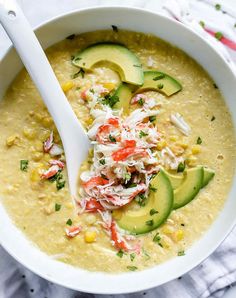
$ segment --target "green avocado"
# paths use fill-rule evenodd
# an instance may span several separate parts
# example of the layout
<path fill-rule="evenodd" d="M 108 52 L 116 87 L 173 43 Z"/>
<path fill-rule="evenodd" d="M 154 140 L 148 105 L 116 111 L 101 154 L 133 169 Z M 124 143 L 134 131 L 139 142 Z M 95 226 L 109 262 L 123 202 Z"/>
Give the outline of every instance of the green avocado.
<path fill-rule="evenodd" d="M 174 202 L 173 209 L 177 209 L 184 206 L 194 199 L 202 187 L 203 183 L 203 178 L 204 174 L 203 167 L 198 166 L 194 168 L 186 170 L 183 175 L 186 176 L 180 186 L 175 189 L 174 192 Z"/>
<path fill-rule="evenodd" d="M 187 175 L 179 174 L 172 174 L 168 172 L 165 170 L 163 170 L 169 179 L 171 183 L 171 185 L 173 189 L 174 190 L 180 186 L 183 182 L 186 176 Z"/>
<path fill-rule="evenodd" d="M 114 93 L 114 95 L 118 96 L 119 97 L 119 101 L 114 107 L 114 108 L 119 109 L 123 108 L 124 114 L 128 115 L 129 111 L 129 107 L 131 99 L 135 94 L 150 90 L 161 92 L 169 96 L 181 90 L 182 86 L 173 78 L 161 72 L 155 71 L 145 71 L 144 74 L 144 85 L 135 89 L 132 85 L 124 83 L 121 83 L 118 87 Z M 163 88 L 161 89 L 157 88 L 158 84 L 162 84 Z M 156 81 L 152 79 L 159 78 L 159 77 L 163 77 L 163 78 Z"/>
<path fill-rule="evenodd" d="M 215 174 L 215 173 L 212 169 L 206 168 L 204 166 L 203 171 L 204 169 L 204 175 L 203 179 L 202 188 L 206 186 L 214 176 Z"/>
<path fill-rule="evenodd" d="M 186 171 L 182 174 L 173 174 L 168 172 L 164 170 L 163 170 L 168 177 L 171 183 L 172 187 L 174 190 L 181 185 L 186 177 Z M 203 171 L 204 171 L 203 177 L 202 188 L 206 186 L 214 176 L 215 174 L 214 170 L 211 169 L 206 167 L 203 167 Z"/>
<path fill-rule="evenodd" d="M 123 108 L 123 111 L 124 115 L 128 115 L 129 114 L 129 110 L 130 100 L 132 97 L 132 89 L 130 85 L 125 83 L 123 83 L 119 85 L 119 86 L 116 90 L 114 94 L 114 96 L 118 96 L 119 100 L 114 106 L 115 109 L 119 109 Z"/>
<path fill-rule="evenodd" d="M 165 222 L 169 215 L 172 209 L 173 205 L 173 191 L 170 182 L 165 173 L 161 170 L 151 182 L 151 186 L 155 191 L 151 190 L 146 202 L 145 206 L 141 207 L 134 201 L 122 208 L 117 210 L 113 211 L 113 217 L 116 221 L 119 227 L 130 232 L 134 234 L 141 234 L 149 232 L 155 229 Z"/>
<path fill-rule="evenodd" d="M 95 66 L 101 65 L 105 65 L 113 69 L 118 72 L 120 76 L 122 81 L 125 82 L 136 85 L 143 85 L 144 80 L 142 67 L 140 61 L 137 56 L 124 46 L 118 44 L 106 43 L 99 43 L 91 46 L 85 49 L 76 55 L 72 61 L 75 66 L 86 69 L 91 69 Z"/>
<path fill-rule="evenodd" d="M 168 96 L 170 96 L 182 90 L 182 87 L 180 83 L 172 77 L 162 72 L 156 71 L 152 70 L 154 71 L 145 71 L 144 74 L 144 82 L 142 86 L 136 91 L 136 93 L 140 93 L 148 90 L 152 90 L 157 91 L 163 93 Z"/>

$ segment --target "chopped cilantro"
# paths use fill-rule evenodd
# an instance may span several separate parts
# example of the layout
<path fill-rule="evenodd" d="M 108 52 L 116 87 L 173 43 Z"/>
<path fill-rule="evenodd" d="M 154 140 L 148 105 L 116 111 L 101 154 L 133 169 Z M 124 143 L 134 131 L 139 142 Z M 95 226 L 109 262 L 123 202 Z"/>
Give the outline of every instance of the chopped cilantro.
<path fill-rule="evenodd" d="M 147 198 L 143 195 L 145 194 L 140 194 L 135 197 L 135 201 L 139 204 L 140 207 L 144 207 L 146 203 Z"/>
<path fill-rule="evenodd" d="M 130 256 L 130 260 L 133 261 L 134 261 L 134 260 L 136 256 L 136 254 L 135 253 L 131 253 Z"/>
<path fill-rule="evenodd" d="M 23 171 L 27 172 L 29 161 L 27 160 L 20 160 L 20 170 Z"/>
<path fill-rule="evenodd" d="M 74 55 L 73 57 L 75 58 L 71 59 L 75 61 L 74 62 L 80 61 L 82 58 L 80 57 L 76 57 L 76 59 Z"/>
<path fill-rule="evenodd" d="M 61 204 L 57 204 L 56 202 L 55 207 L 55 211 L 59 211 L 61 208 Z"/>
<path fill-rule="evenodd" d="M 110 134 L 109 135 L 109 140 L 114 143 L 116 143 L 116 139 Z"/>
<path fill-rule="evenodd" d="M 221 9 L 221 5 L 220 4 L 216 4 L 215 7 L 216 10 L 220 10 Z"/>
<path fill-rule="evenodd" d="M 141 68 L 143 66 L 141 65 L 137 65 L 135 64 L 132 66 Z"/>
<path fill-rule="evenodd" d="M 131 179 L 131 174 L 129 173 L 125 173 L 124 178 L 127 182 L 128 181 Z"/>
<path fill-rule="evenodd" d="M 164 85 L 162 84 L 158 84 L 157 88 L 158 86 L 158 89 L 163 89 Z"/>
<path fill-rule="evenodd" d="M 147 222 L 146 220 L 146 225 L 151 226 L 153 226 L 154 222 L 153 220 L 148 220 Z"/>
<path fill-rule="evenodd" d="M 214 115 L 213 115 L 211 119 L 211 121 L 214 121 L 216 119 Z"/>
<path fill-rule="evenodd" d="M 147 251 L 143 248 L 142 247 L 142 251 L 143 255 L 147 258 L 145 259 L 148 260 L 151 258 Z"/>
<path fill-rule="evenodd" d="M 152 190 L 150 191 L 156 192 L 157 190 L 157 188 L 150 186 L 149 185 L 149 190 Z"/>
<path fill-rule="evenodd" d="M 161 242 L 161 238 L 158 232 L 154 237 L 153 240 L 153 242 L 157 243 L 160 247 L 164 247 L 163 246 Z"/>
<path fill-rule="evenodd" d="M 105 163 L 105 159 L 102 159 L 98 162 L 102 165 L 105 165 L 106 161 Z"/>
<path fill-rule="evenodd" d="M 154 122 L 156 120 L 156 116 L 150 116 L 149 119 L 150 122 Z"/>
<path fill-rule="evenodd" d="M 196 143 L 200 145 L 201 143 L 202 145 L 202 141 L 201 137 L 198 137 Z"/>
<path fill-rule="evenodd" d="M 122 258 L 124 254 L 123 250 L 120 249 L 117 253 L 116 255 L 121 258 Z"/>
<path fill-rule="evenodd" d="M 113 31 L 117 33 L 118 31 L 118 27 L 114 25 L 111 25 Z"/>
<path fill-rule="evenodd" d="M 131 271 L 134 271 L 138 269 L 136 266 L 127 266 L 127 269 Z"/>
<path fill-rule="evenodd" d="M 141 98 L 136 102 L 141 106 L 145 105 L 144 104 L 144 102 L 143 98 Z"/>
<path fill-rule="evenodd" d="M 66 181 L 64 179 L 63 181 L 63 176 L 61 172 L 61 170 L 59 170 L 55 175 L 48 179 L 51 182 L 55 182 L 56 180 L 56 186 L 57 190 L 58 190 L 62 189 L 65 185 Z"/>
<path fill-rule="evenodd" d="M 184 256 L 185 255 L 185 251 L 183 250 L 178 252 L 178 256 Z"/>
<path fill-rule="evenodd" d="M 180 162 L 177 169 L 177 173 L 182 172 L 185 170 L 185 163 Z"/>
<path fill-rule="evenodd" d="M 71 40 L 73 40 L 74 39 L 76 35 L 74 34 L 72 34 L 68 36 L 67 35 L 66 39 Z"/>
<path fill-rule="evenodd" d="M 160 74 L 155 77 L 152 79 L 155 81 L 162 79 L 165 77 L 165 74 Z"/>
<path fill-rule="evenodd" d="M 204 28 L 205 27 L 205 23 L 203 21 L 199 21 L 199 24 Z"/>
<path fill-rule="evenodd" d="M 136 183 L 132 183 L 128 185 L 128 188 L 132 188 L 137 186 L 137 184 Z"/>
<path fill-rule="evenodd" d="M 234 25 L 234 28 L 236 28 L 236 22 Z"/>
<path fill-rule="evenodd" d="M 153 216 L 153 215 L 158 213 L 158 211 L 154 209 L 151 209 L 149 213 L 150 213 L 151 216 Z"/>
<path fill-rule="evenodd" d="M 141 138 L 145 136 L 147 136 L 149 135 L 141 130 L 139 134 L 140 139 Z"/>
<path fill-rule="evenodd" d="M 114 105 L 118 102 L 119 102 L 119 97 L 115 95 L 113 95 L 107 94 L 102 100 L 102 104 L 110 106 L 112 109 Z"/>
<path fill-rule="evenodd" d="M 220 32 L 216 32 L 215 34 L 215 38 L 219 40 L 221 40 L 223 38 L 223 34 Z"/>
<path fill-rule="evenodd" d="M 83 68 L 79 68 L 81 69 L 76 73 L 72 75 L 72 79 L 74 79 L 78 77 L 80 74 L 83 79 L 84 77 L 85 72 Z M 78 60 L 78 58 L 75 59 Z"/>
<path fill-rule="evenodd" d="M 64 188 L 66 182 L 64 181 L 66 180 L 61 180 L 59 178 L 56 182 L 56 186 L 57 190 L 59 190 L 63 188 Z"/>
<path fill-rule="evenodd" d="M 99 159 L 99 163 L 102 165 L 105 165 L 106 162 L 104 158 L 100 160 Z"/>
<path fill-rule="evenodd" d="M 71 226 L 72 224 L 72 220 L 70 219 L 68 219 L 66 223 L 67 225 Z"/>

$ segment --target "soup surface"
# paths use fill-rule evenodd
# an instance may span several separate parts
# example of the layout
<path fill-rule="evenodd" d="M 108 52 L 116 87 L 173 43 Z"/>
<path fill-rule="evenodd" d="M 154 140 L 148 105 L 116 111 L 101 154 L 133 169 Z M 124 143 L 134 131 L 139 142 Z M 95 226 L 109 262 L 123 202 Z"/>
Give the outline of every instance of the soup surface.
<path fill-rule="evenodd" d="M 100 100 L 96 109 L 111 109 L 109 94 L 113 94 L 120 83 L 120 77 L 109 65 L 99 64 L 91 70 L 81 69 L 71 63 L 77 53 L 93 44 L 103 42 L 112 42 L 122 44 L 138 57 L 141 63 L 138 67 L 148 70 L 158 70 L 174 78 L 182 85 L 182 89 L 168 97 L 162 92 L 163 84 L 158 83 L 162 76 L 156 78 L 158 90 L 144 90 L 137 98 L 137 93 L 132 94 L 132 99 L 125 114 L 116 110 L 110 118 L 114 117 L 123 123 L 129 113 L 148 111 L 147 116 L 140 121 L 142 128 L 139 132 L 139 138 L 149 146 L 148 153 L 151 157 L 161 157 L 155 167 L 145 164 L 145 174 L 149 175 L 148 188 L 144 188 L 131 198 L 134 210 L 145 208 L 145 199 L 152 194 L 155 198 L 155 187 L 150 188 L 151 174 L 156 174 L 162 168 L 174 175 L 180 176 L 184 170 L 195 169 L 199 165 L 209 167 L 216 175 L 188 204 L 171 212 L 166 220 L 156 229 L 151 230 L 155 222 L 151 217 L 143 225 L 151 231 L 143 234 L 133 231 L 122 232 L 118 226 L 120 215 L 114 217 L 115 228 L 122 240 L 115 240 L 109 227 L 104 228 L 104 206 L 97 212 L 90 212 L 95 210 L 81 210 L 82 204 L 75 211 L 68 189 L 66 168 L 61 141 L 54 124 L 35 87 L 26 71 L 22 70 L 10 87 L 0 105 L 0 125 L 1 137 L 0 141 L 1 181 L 0 195 L 7 210 L 14 222 L 32 242 L 49 255 L 58 260 L 93 271 L 118 272 L 140 270 L 160 263 L 176 256 L 180 257 L 188 253 L 187 248 L 206 231 L 222 208 L 230 188 L 235 168 L 235 138 L 230 114 L 217 87 L 205 71 L 192 59 L 180 50 L 153 36 L 118 30 L 108 30 L 73 36 L 47 49 L 48 58 L 65 93 L 78 118 L 86 130 L 94 126 L 94 114 L 90 111 L 95 108 L 91 104 L 95 94 Z M 87 201 L 92 199 L 86 192 L 85 183 L 89 181 L 86 176 L 94 165 L 94 154 L 91 150 L 87 161 L 81 166 L 81 175 L 77 201 L 81 202 L 85 194 Z M 126 186 L 129 190 L 141 183 L 142 177 L 135 164 L 122 179 L 122 187 Z M 105 147 L 110 143 L 122 142 L 110 133 L 108 141 L 101 141 Z M 150 146 L 149 135 L 157 132 L 156 139 Z M 99 143 L 96 133 L 91 137 L 95 145 Z M 149 216 L 156 216 L 157 210 L 153 209 Z M 105 158 L 101 157 L 100 163 L 105 166 Z M 139 161 L 143 157 L 137 156 L 132 161 Z M 108 176 L 102 174 L 102 179 L 109 181 Z M 105 117 L 99 126 L 107 124 Z M 122 241 L 130 248 L 121 246 Z M 150 129 L 147 134 L 143 129 Z M 96 181 L 94 188 L 100 184 Z M 133 129 L 138 129 L 136 124 Z"/>

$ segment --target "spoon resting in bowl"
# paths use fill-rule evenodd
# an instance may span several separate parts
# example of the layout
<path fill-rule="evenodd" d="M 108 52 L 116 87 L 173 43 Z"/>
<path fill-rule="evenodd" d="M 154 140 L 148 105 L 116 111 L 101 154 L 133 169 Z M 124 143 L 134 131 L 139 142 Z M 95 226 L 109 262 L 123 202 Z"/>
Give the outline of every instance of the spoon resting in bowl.
<path fill-rule="evenodd" d="M 77 182 L 80 165 L 87 155 L 90 144 L 89 140 L 85 131 L 78 120 L 65 96 L 41 46 L 22 11 L 15 0 L 0 0 L 0 22 L 11 40 L 22 61 L 35 84 L 46 106 L 54 121 L 61 138 L 63 144 L 67 165 L 69 186 L 70 192 L 73 199 L 76 197 L 77 191 Z"/>

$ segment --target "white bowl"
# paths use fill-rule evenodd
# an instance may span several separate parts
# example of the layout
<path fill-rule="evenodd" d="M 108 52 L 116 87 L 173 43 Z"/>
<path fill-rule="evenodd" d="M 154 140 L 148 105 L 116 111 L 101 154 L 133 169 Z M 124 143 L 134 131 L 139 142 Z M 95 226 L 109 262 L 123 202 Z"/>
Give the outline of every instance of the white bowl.
<path fill-rule="evenodd" d="M 186 255 L 180 258 L 174 258 L 162 264 L 140 272 L 134 272 L 119 274 L 109 274 L 98 272 L 89 272 L 54 260 L 42 252 L 26 239 L 24 235 L 14 225 L 2 205 L 0 203 L 0 216 L 1 220 L 0 231 L 0 240 L 3 247 L 18 261 L 37 274 L 51 281 L 69 288 L 85 292 L 109 294 L 127 293 L 139 291 L 160 285 L 174 279 L 190 270 L 211 254 L 231 230 L 235 222 L 236 206 L 236 179 L 234 180 L 233 186 L 223 209 L 215 222 L 199 241 L 198 241 L 188 250 Z M 44 48 L 49 46 L 63 39 L 70 34 L 105 29 L 111 29 L 111 25 L 115 25 L 122 29 L 151 33 L 173 44 L 182 49 L 201 64 L 214 80 L 219 87 L 232 114 L 233 122 L 236 127 L 236 79 L 227 65 L 212 47 L 196 34 L 181 24 L 154 13 L 139 9 L 120 7 L 102 7 L 76 11 L 56 18 L 40 25 L 36 31 L 39 39 Z M 0 63 L 0 98 L 3 94 L 22 66 L 20 61 L 14 50 L 11 48 Z"/>

